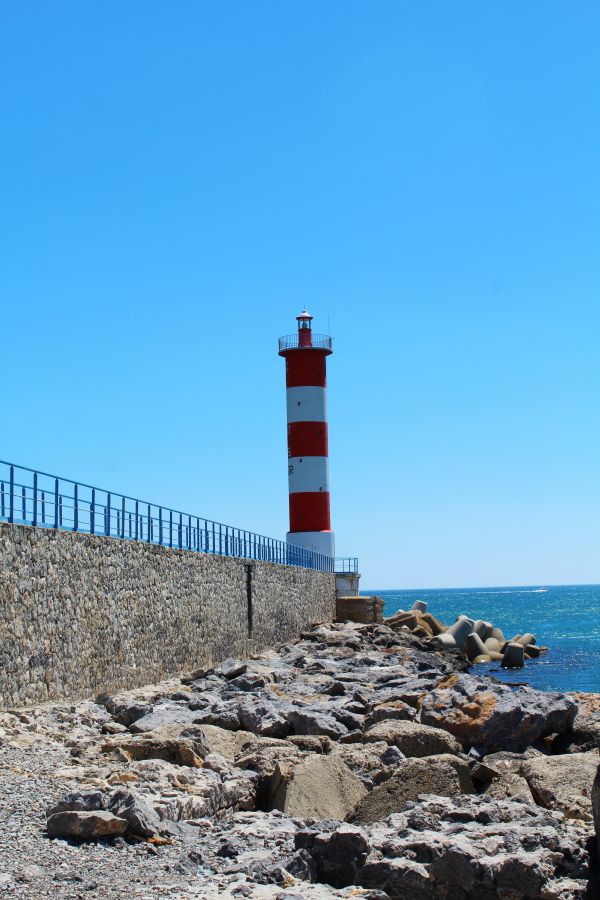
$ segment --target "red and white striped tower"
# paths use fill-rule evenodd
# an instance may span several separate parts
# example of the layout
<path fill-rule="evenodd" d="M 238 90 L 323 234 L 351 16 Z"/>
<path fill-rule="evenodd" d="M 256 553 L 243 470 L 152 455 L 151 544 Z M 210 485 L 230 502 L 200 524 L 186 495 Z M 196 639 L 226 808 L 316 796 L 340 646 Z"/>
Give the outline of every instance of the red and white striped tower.
<path fill-rule="evenodd" d="M 290 530 L 286 542 L 334 557 L 334 536 L 330 524 L 330 502 L 328 464 L 328 434 L 326 396 L 326 357 L 332 353 L 331 338 L 326 335 L 312 335 L 312 317 L 305 309 L 298 317 L 298 334 L 279 338 L 279 354 L 285 358 L 286 366 Z"/>

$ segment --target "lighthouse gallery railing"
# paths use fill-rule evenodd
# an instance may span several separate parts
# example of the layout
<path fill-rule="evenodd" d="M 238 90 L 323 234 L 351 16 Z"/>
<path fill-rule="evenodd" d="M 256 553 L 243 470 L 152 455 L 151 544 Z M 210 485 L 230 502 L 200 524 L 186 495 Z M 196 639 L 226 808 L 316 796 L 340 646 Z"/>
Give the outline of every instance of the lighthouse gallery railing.
<path fill-rule="evenodd" d="M 334 561 L 331 557 L 275 539 L 152 503 L 0 460 L 0 519 L 10 523 L 73 531 L 140 541 L 184 550 L 265 561 L 314 569 L 326 572 L 334 572 Z"/>

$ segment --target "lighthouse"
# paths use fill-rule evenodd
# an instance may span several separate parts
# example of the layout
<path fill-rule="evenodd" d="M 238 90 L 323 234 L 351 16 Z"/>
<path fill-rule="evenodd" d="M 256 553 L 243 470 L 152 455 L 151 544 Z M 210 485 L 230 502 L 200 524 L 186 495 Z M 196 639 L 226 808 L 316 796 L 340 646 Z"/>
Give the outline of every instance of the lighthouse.
<path fill-rule="evenodd" d="M 298 333 L 279 338 L 279 354 L 285 358 L 286 370 L 289 503 L 290 530 L 287 535 L 288 544 L 314 551 L 327 557 L 335 557 L 334 535 L 331 529 L 328 460 L 328 435 L 326 393 L 326 359 L 332 352 L 331 336 L 312 333 L 312 316 L 304 309 L 298 317 Z"/>

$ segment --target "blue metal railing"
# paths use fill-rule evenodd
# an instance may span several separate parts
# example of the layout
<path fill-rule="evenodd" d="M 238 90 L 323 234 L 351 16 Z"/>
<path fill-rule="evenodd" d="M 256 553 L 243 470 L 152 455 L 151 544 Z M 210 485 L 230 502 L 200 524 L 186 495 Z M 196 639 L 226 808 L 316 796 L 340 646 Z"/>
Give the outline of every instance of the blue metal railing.
<path fill-rule="evenodd" d="M 337 574 L 358 574 L 358 558 L 354 557 L 350 558 L 346 558 L 336 557 L 334 561 L 334 572 Z"/>
<path fill-rule="evenodd" d="M 172 509 L 0 460 L 0 519 L 11 523 L 66 530 L 140 541 L 191 551 L 266 561 L 286 565 L 299 566 L 327 572 L 334 572 L 334 559 L 324 554 L 241 529 Z"/>

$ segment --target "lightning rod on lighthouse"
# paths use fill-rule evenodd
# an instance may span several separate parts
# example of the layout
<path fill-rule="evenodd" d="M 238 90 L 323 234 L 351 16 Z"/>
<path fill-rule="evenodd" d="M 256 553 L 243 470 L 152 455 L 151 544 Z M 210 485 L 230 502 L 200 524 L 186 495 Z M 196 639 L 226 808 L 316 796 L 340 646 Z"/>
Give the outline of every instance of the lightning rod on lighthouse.
<path fill-rule="evenodd" d="M 330 522 L 330 502 L 328 460 L 328 435 L 326 393 L 326 359 L 332 352 L 331 336 L 312 333 L 312 316 L 304 309 L 297 319 L 299 332 L 279 339 L 279 354 L 285 358 L 286 366 L 289 502 L 290 529 L 287 535 L 287 542 L 331 557 L 335 556 L 334 537 Z"/>

